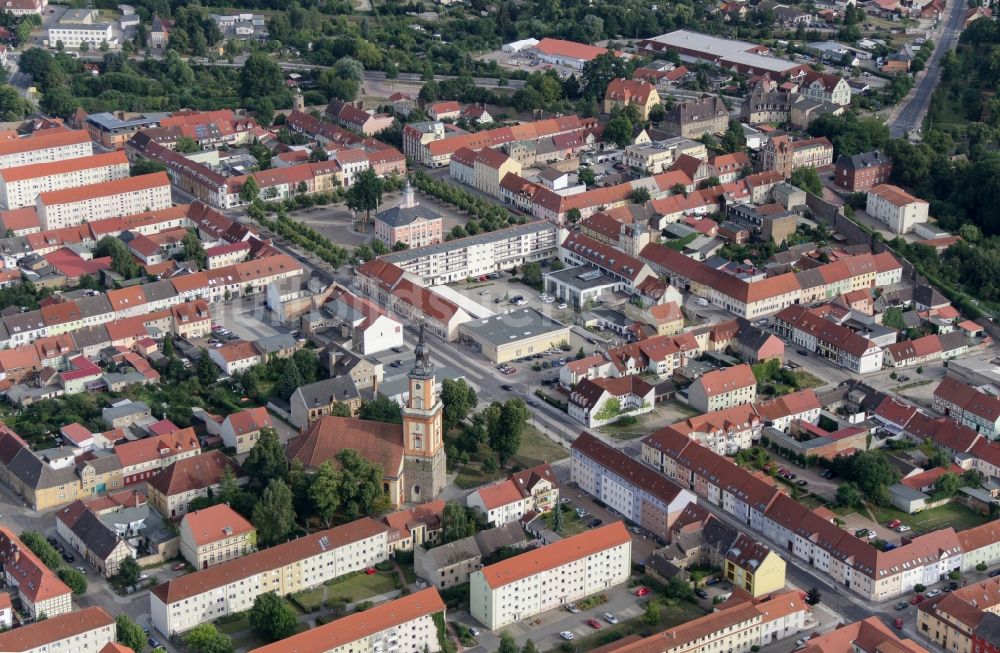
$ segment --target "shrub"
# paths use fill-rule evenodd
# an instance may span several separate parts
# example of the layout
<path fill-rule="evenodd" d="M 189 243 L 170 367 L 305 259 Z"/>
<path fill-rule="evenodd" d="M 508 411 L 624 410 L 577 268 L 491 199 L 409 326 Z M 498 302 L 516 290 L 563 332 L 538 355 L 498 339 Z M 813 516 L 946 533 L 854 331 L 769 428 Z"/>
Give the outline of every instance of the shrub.
<path fill-rule="evenodd" d="M 987 567 L 986 563 L 980 562 L 975 567 L 977 571 L 982 572 L 986 571 L 988 567 Z"/>
<path fill-rule="evenodd" d="M 918 583 L 919 584 L 914 585 L 914 591 L 918 593 L 922 592 L 926 590 L 926 586 L 922 584 Z"/>

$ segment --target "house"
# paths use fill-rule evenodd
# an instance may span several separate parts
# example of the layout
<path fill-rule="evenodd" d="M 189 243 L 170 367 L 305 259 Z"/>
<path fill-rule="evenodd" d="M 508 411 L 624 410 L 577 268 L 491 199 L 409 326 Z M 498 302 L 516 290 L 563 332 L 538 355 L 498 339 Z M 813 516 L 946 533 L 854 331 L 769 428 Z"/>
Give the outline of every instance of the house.
<path fill-rule="evenodd" d="M 784 352 L 784 342 L 773 334 L 747 322 L 741 329 L 736 338 L 731 342 L 730 347 L 740 358 L 751 365 L 773 359 L 783 362 Z"/>
<path fill-rule="evenodd" d="M 244 372 L 254 366 L 264 363 L 266 359 L 265 354 L 255 342 L 239 340 L 224 344 L 220 347 L 208 350 L 209 357 L 221 369 L 224 374 L 231 376 Z"/>
<path fill-rule="evenodd" d="M 684 316 L 678 303 L 673 301 L 662 304 L 658 304 L 651 306 L 646 310 L 643 318 L 641 318 L 644 322 L 651 325 L 655 330 L 657 335 L 664 336 L 674 335 L 681 332 L 684 326 Z"/>
<path fill-rule="evenodd" d="M 482 531 L 474 535 L 452 542 L 430 548 L 418 545 L 414 550 L 414 570 L 417 576 L 440 589 L 468 583 L 472 572 L 481 567 L 483 558 L 487 559 L 502 549 L 514 549 L 523 548 L 530 542 L 520 522 L 511 522 L 504 525 Z"/>
<path fill-rule="evenodd" d="M 213 450 L 205 453 L 176 461 L 152 477 L 147 482 L 147 491 L 149 502 L 160 514 L 169 519 L 176 519 L 187 513 L 192 500 L 218 493 L 228 472 L 239 483 L 246 483 L 246 476 L 238 464 L 219 450 Z"/>
<path fill-rule="evenodd" d="M 847 81 L 838 75 L 818 72 L 811 70 L 806 72 L 801 88 L 802 96 L 815 101 L 831 103 L 841 106 L 851 105 L 852 90 Z"/>
<path fill-rule="evenodd" d="M 398 551 L 413 551 L 421 546 L 436 545 L 441 543 L 443 532 L 443 516 L 445 501 L 439 499 L 419 504 L 411 508 L 396 510 L 382 518 L 382 522 L 389 527 L 387 543 L 390 555 L 394 555 Z"/>
<path fill-rule="evenodd" d="M 616 378 L 580 379 L 569 395 L 569 415 L 589 427 L 601 426 L 615 421 L 622 417 L 640 415 L 652 411 L 655 397 L 655 388 L 635 375 Z"/>
<path fill-rule="evenodd" d="M 72 611 L 71 594 L 70 588 L 59 579 L 54 571 L 48 568 L 20 539 L 14 532 L 4 525 L 0 525 L 0 568 L 7 586 L 16 588 L 22 611 L 34 620 L 44 616 L 51 619 Z M 0 647 L 4 636 L 0 634 Z"/>
<path fill-rule="evenodd" d="M 666 117 L 660 126 L 667 132 L 686 138 L 697 139 L 706 134 L 725 133 L 729 123 L 729 111 L 721 98 L 716 96 L 707 96 L 699 99 L 681 102 L 666 113 Z"/>
<path fill-rule="evenodd" d="M 226 504 L 218 504 L 211 507 L 185 514 L 180 523 L 180 553 L 194 569 L 199 570 L 238 558 L 254 551 L 256 543 L 256 530 L 253 525 Z"/>
<path fill-rule="evenodd" d="M 982 434 L 991 440 L 995 440 L 1000 433 L 1000 397 L 988 393 L 965 384 L 951 376 L 945 376 L 933 393 L 933 406 L 936 411 Z"/>
<path fill-rule="evenodd" d="M 1000 617 L 996 614 L 1000 606 L 1000 579 L 988 578 L 975 583 L 965 584 L 955 591 L 932 597 L 927 606 L 918 605 L 916 626 L 919 632 L 940 647 L 947 647 L 962 651 L 976 651 L 982 653 L 993 653 L 997 651 L 1000 633 Z"/>
<path fill-rule="evenodd" d="M 134 490 L 124 490 L 93 499 L 76 501 L 56 513 L 57 533 L 104 577 L 109 578 L 118 573 L 121 561 L 128 557 L 138 557 L 137 549 L 130 541 L 139 541 L 139 534 L 143 520 L 133 509 L 144 507 L 146 503 L 145 496 Z"/>
<path fill-rule="evenodd" d="M 756 400 L 757 382 L 749 364 L 742 364 L 737 366 L 706 372 L 688 388 L 688 401 L 692 408 L 706 413 L 744 404 L 750 404 Z"/>
<path fill-rule="evenodd" d="M 915 197 L 898 187 L 888 184 L 878 184 L 867 190 L 866 212 L 874 218 L 886 224 L 892 233 L 901 234 L 910 232 L 918 224 L 926 223 L 928 219 L 929 202 Z"/>
<path fill-rule="evenodd" d="M 116 627 L 115 618 L 99 607 L 87 607 L 68 614 L 46 615 L 47 619 L 25 624 L 18 628 L 0 633 L 0 650 L 16 653 L 67 653 L 76 652 L 121 653 L 119 649 L 108 649 L 116 644 Z"/>
<path fill-rule="evenodd" d="M 225 446 L 234 448 L 237 454 L 247 453 L 255 444 L 263 428 L 273 428 L 272 420 L 265 407 L 246 409 L 242 411 L 228 415 L 221 426 L 220 433 Z"/>
<path fill-rule="evenodd" d="M 493 123 L 493 117 L 486 109 L 484 105 L 480 104 L 471 104 L 463 108 L 460 115 L 461 119 L 467 120 L 478 125 L 484 125 Z"/>
<path fill-rule="evenodd" d="M 741 533 L 725 555 L 723 574 L 735 587 L 743 590 L 755 598 L 781 591 L 785 586 L 785 561 L 775 552 L 748 534 Z"/>
<path fill-rule="evenodd" d="M 120 462 L 124 485 L 145 480 L 153 476 L 176 461 L 194 457 L 201 453 L 201 446 L 193 428 L 183 428 L 168 434 L 156 435 L 147 438 L 125 442 L 114 447 L 114 452 Z"/>
<path fill-rule="evenodd" d="M 184 302 L 171 307 L 171 313 L 174 335 L 184 339 L 202 338 L 211 333 L 212 320 L 207 300 L 203 299 L 197 299 L 193 301 Z"/>
<path fill-rule="evenodd" d="M 289 401 L 291 421 L 296 428 L 304 429 L 326 415 L 330 415 L 339 404 L 346 404 L 351 414 L 356 414 L 361 405 L 362 397 L 356 384 L 350 375 L 342 375 L 301 386 L 295 391 Z"/>
<path fill-rule="evenodd" d="M 456 101 L 451 100 L 447 101 L 440 101 L 432 103 L 426 107 L 426 112 L 431 119 L 439 121 L 448 120 L 458 120 L 461 115 L 461 105 Z"/>
<path fill-rule="evenodd" d="M 616 109 L 621 110 L 628 106 L 635 106 L 642 121 L 647 120 L 652 107 L 660 103 L 660 97 L 654 85 L 647 81 L 620 78 L 613 80 L 608 84 L 604 99 L 604 112 L 609 114 Z"/>
<path fill-rule="evenodd" d="M 478 488 L 466 497 L 467 506 L 485 514 L 486 523 L 492 526 L 501 526 L 520 519 L 529 514 L 536 514 L 548 512 L 559 503 L 559 487 L 555 474 L 547 463 L 512 474 L 509 478 L 489 486 Z"/>
<path fill-rule="evenodd" d="M 375 114 L 364 111 L 360 107 L 350 103 L 335 99 L 327 106 L 326 114 L 332 121 L 346 128 L 360 133 L 367 137 L 371 137 L 392 126 L 395 117 L 388 114 Z"/>
<path fill-rule="evenodd" d="M 875 186 L 886 183 L 889 179 L 892 169 L 892 161 L 885 155 L 877 150 L 850 155 L 839 154 L 835 167 L 835 184 L 852 192 L 865 192 Z"/>
<path fill-rule="evenodd" d="M 779 172 L 785 179 L 789 178 L 794 170 L 801 167 L 821 168 L 830 165 L 833 160 L 833 145 L 826 137 L 793 140 L 787 134 L 770 138 L 762 151 L 762 170 L 773 170 Z"/>

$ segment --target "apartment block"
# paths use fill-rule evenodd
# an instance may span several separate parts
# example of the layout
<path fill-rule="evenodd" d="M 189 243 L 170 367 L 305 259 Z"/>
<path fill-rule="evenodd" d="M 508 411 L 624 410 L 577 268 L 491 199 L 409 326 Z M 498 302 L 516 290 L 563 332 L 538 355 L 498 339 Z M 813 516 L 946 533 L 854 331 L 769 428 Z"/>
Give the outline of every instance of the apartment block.
<path fill-rule="evenodd" d="M 473 573 L 470 580 L 470 603 L 472 616 L 492 630 L 581 599 L 628 581 L 631 568 L 631 538 L 623 523 L 619 521 L 547 545 L 483 568 Z"/>
<path fill-rule="evenodd" d="M 44 130 L 27 137 L 12 139 L 0 142 L 0 169 L 4 169 L 34 164 L 61 161 L 67 159 L 93 155 L 93 145 L 86 131 L 78 130 Z"/>
<path fill-rule="evenodd" d="M 519 520 L 528 513 L 547 513 L 558 503 L 559 495 L 558 480 L 549 465 L 546 463 L 535 467 L 512 474 L 509 478 L 494 484 L 476 489 L 466 497 L 466 504 L 484 514 L 487 524 L 495 527 Z"/>
<path fill-rule="evenodd" d="M 129 164 L 124 152 L 112 152 L 45 163 L 41 163 L 0 170 L 0 207 L 7 209 L 14 209 L 34 205 L 38 195 L 44 192 L 88 186 L 125 178 L 129 176 Z"/>
<path fill-rule="evenodd" d="M 889 158 L 877 150 L 851 155 L 841 155 L 837 158 L 835 170 L 835 178 L 836 184 L 853 192 L 864 192 L 877 185 L 887 182 L 892 170 L 892 163 Z"/>
<path fill-rule="evenodd" d="M 359 571 L 387 559 L 387 527 L 367 517 L 347 524 L 299 538 L 264 550 L 168 581 L 152 589 L 149 594 L 152 622 L 161 633 L 170 636 L 226 615 L 249 610 L 259 594 L 274 592 L 281 596 L 312 588 L 351 572 Z"/>
<path fill-rule="evenodd" d="M 100 607 L 88 607 L 67 614 L 51 615 L 47 618 L 0 634 L 0 651 L 15 653 L 102 653 L 108 645 L 114 643 L 116 638 L 115 619 Z"/>
<path fill-rule="evenodd" d="M 824 137 L 797 140 L 793 141 L 791 137 L 782 135 L 770 139 L 762 152 L 763 169 L 777 171 L 787 179 L 795 169 L 802 167 L 820 168 L 832 164 L 833 152 L 832 143 Z"/>
<path fill-rule="evenodd" d="M 164 171 L 150 174 L 114 180 L 81 188 L 71 188 L 41 193 L 37 198 L 35 204 L 43 229 L 54 229 L 74 226 L 93 221 L 169 208 L 172 204 L 169 178 Z"/>
<path fill-rule="evenodd" d="M 688 400 L 691 407 L 703 412 L 716 411 L 756 401 L 757 381 L 749 364 L 742 364 L 733 367 L 707 372 L 695 381 L 689 388 Z"/>
<path fill-rule="evenodd" d="M 439 614 L 443 625 L 446 606 L 435 588 L 427 588 L 414 593 L 341 618 L 274 643 L 255 649 L 250 653 L 285 653 L 292 651 L 299 653 L 370 653 L 421 652 L 436 653 L 441 650 L 434 616 Z"/>
<path fill-rule="evenodd" d="M 180 553 L 196 570 L 205 569 L 243 556 L 256 549 L 256 528 L 226 504 L 218 504 L 208 508 L 187 513 L 182 519 L 180 525 Z"/>
<path fill-rule="evenodd" d="M 888 184 L 879 184 L 867 191 L 866 212 L 874 218 L 886 224 L 890 231 L 897 234 L 909 233 L 918 224 L 926 223 L 928 220 L 929 202 L 915 197 L 898 187 Z"/>
<path fill-rule="evenodd" d="M 990 578 L 935 597 L 917 606 L 917 632 L 941 648 L 958 653 L 995 653 L 1000 645 L 1000 578 Z"/>

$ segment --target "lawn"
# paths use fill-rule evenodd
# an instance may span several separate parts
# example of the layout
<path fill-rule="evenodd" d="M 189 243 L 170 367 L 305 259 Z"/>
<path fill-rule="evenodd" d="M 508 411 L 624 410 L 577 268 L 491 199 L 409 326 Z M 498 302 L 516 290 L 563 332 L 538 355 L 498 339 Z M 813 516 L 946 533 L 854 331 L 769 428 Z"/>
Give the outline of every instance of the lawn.
<path fill-rule="evenodd" d="M 243 613 L 239 615 L 232 615 L 233 619 L 220 619 L 215 622 L 218 630 L 223 633 L 231 635 L 237 632 L 250 629 L 249 618 L 248 613 Z"/>
<path fill-rule="evenodd" d="M 531 424 L 525 426 L 521 436 L 521 442 L 518 452 L 509 462 L 509 467 L 524 468 L 533 467 L 545 462 L 553 462 L 568 457 L 568 450 L 550 439 Z M 484 445 L 477 454 L 470 457 L 470 462 L 460 467 L 454 483 L 460 488 L 469 489 L 504 478 L 508 475 L 505 470 L 500 470 L 491 475 L 486 473 L 482 468 L 483 456 L 490 450 Z"/>
<path fill-rule="evenodd" d="M 319 587 L 294 594 L 290 597 L 293 607 L 300 608 L 306 612 L 312 612 L 317 610 L 321 607 L 325 599 L 326 589 L 323 585 Z"/>
<path fill-rule="evenodd" d="M 390 572 L 378 572 L 372 575 L 362 573 L 356 574 L 340 581 L 335 581 L 327 586 L 327 599 L 334 599 L 341 598 L 349 602 L 358 602 L 379 594 L 390 592 L 397 589 L 397 581 L 398 577 L 395 571 Z"/>
<path fill-rule="evenodd" d="M 883 524 L 893 519 L 898 519 L 915 530 L 926 533 L 951 526 L 957 531 L 965 530 L 985 523 L 989 519 L 961 503 L 951 503 L 935 508 L 929 509 L 913 515 L 909 515 L 892 507 L 882 507 L 872 506 L 872 511 L 879 522 Z"/>
<path fill-rule="evenodd" d="M 690 602 L 671 599 L 654 599 L 660 603 L 660 622 L 655 626 L 650 626 L 645 623 L 642 616 L 629 620 L 625 620 L 614 626 L 602 622 L 602 630 L 591 635 L 575 640 L 572 644 L 572 650 L 582 652 L 589 651 L 609 643 L 634 634 L 644 635 L 661 631 L 706 615 L 705 611 L 700 607 Z M 565 645 L 560 645 L 561 650 L 566 650 Z"/>
<path fill-rule="evenodd" d="M 564 538 L 584 532 L 588 529 L 586 525 L 593 517 L 589 516 L 584 519 L 579 518 L 573 509 L 568 508 L 568 506 L 562 505 L 560 507 L 563 511 L 563 529 L 560 535 Z M 554 523 L 554 517 L 552 511 L 544 516 L 551 529 Z"/>

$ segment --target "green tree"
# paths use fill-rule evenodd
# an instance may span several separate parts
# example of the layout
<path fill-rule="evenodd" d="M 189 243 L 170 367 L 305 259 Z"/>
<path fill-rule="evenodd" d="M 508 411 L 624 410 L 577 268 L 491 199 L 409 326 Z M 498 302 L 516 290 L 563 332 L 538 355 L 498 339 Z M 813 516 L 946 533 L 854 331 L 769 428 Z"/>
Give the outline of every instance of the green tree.
<path fill-rule="evenodd" d="M 220 369 L 211 358 L 205 348 L 201 348 L 196 373 L 199 380 L 203 386 L 208 387 L 213 385 L 217 382 L 220 375 Z"/>
<path fill-rule="evenodd" d="M 578 173 L 578 179 L 579 183 L 589 186 L 593 186 L 596 182 L 596 175 L 593 169 L 588 166 L 579 168 Z"/>
<path fill-rule="evenodd" d="M 283 75 L 280 67 L 275 60 L 263 53 L 255 52 L 248 57 L 241 70 L 239 81 L 240 95 L 243 100 L 264 98 L 284 91 Z"/>
<path fill-rule="evenodd" d="M 260 191 L 259 187 L 253 176 L 247 176 L 247 177 L 240 191 L 239 196 L 242 201 L 246 203 L 250 203 L 259 197 Z"/>
<path fill-rule="evenodd" d="M 822 196 L 822 186 L 816 169 L 811 167 L 803 166 L 793 170 L 792 174 L 789 181 L 793 185 L 814 195 L 818 196 Z"/>
<path fill-rule="evenodd" d="M 47 566 L 51 569 L 56 570 L 60 568 L 63 564 L 60 554 L 56 550 L 41 534 L 35 531 L 26 530 L 22 532 L 20 536 L 21 541 Z"/>
<path fill-rule="evenodd" d="M 207 267 L 207 257 L 202 242 L 194 232 L 188 232 L 184 237 L 182 241 L 183 247 L 183 259 L 186 261 L 195 261 L 200 269 Z"/>
<path fill-rule="evenodd" d="M 297 628 L 298 621 L 295 613 L 285 600 L 272 591 L 258 595 L 255 599 L 249 615 L 249 621 L 252 626 L 253 632 L 267 641 L 274 642 L 287 638 L 294 634 Z"/>
<path fill-rule="evenodd" d="M 640 187 L 632 190 L 629 195 L 629 201 L 633 204 L 643 204 L 650 201 L 651 197 L 647 188 Z"/>
<path fill-rule="evenodd" d="M 890 327 L 904 332 L 907 328 L 904 321 L 902 309 L 896 307 L 888 307 L 883 313 L 883 326 Z"/>
<path fill-rule="evenodd" d="M 351 409 L 349 405 L 340 401 L 335 401 L 331 407 L 330 415 L 341 417 L 352 417 Z"/>
<path fill-rule="evenodd" d="M 657 124 L 663 121 L 666 117 L 666 108 L 661 104 L 656 104 L 649 110 L 649 119 L 652 124 Z"/>
<path fill-rule="evenodd" d="M 200 147 L 197 141 L 191 137 L 187 136 L 181 136 L 174 142 L 174 151 L 181 153 L 191 153 L 200 151 Z"/>
<path fill-rule="evenodd" d="M 402 424 L 402 413 L 400 405 L 379 392 L 375 399 L 363 402 L 359 414 L 360 419 L 371 421 Z"/>
<path fill-rule="evenodd" d="M 935 483 L 934 489 L 936 495 L 951 497 L 955 495 L 962 486 L 962 478 L 956 474 L 948 472 L 940 476 Z"/>
<path fill-rule="evenodd" d="M 837 504 L 841 506 L 855 507 L 861 504 L 861 495 L 857 487 L 854 483 L 847 482 L 840 485 L 837 490 L 836 495 Z"/>
<path fill-rule="evenodd" d="M 521 266 L 521 277 L 523 282 L 530 286 L 537 287 L 542 284 L 542 272 L 540 264 L 537 262 L 528 262 Z"/>
<path fill-rule="evenodd" d="M 265 428 L 261 430 L 257 441 L 250 451 L 243 465 L 244 469 L 252 480 L 262 485 L 266 485 L 272 480 L 285 478 L 287 471 L 287 465 L 283 446 L 277 433 L 273 428 Z"/>
<path fill-rule="evenodd" d="M 983 474 L 975 469 L 969 469 L 962 473 L 961 480 L 962 485 L 967 487 L 978 488 L 982 486 L 983 478 Z"/>
<path fill-rule="evenodd" d="M 604 139 L 610 141 L 623 148 L 632 143 L 633 124 L 624 113 L 620 113 L 610 119 L 604 130 Z"/>
<path fill-rule="evenodd" d="M 445 378 L 442 383 L 441 401 L 443 405 L 443 420 L 446 429 L 451 429 L 460 425 L 475 407 L 477 402 L 477 396 L 473 388 L 463 379 L 454 380 Z"/>
<path fill-rule="evenodd" d="M 593 415 L 593 419 L 600 421 L 609 421 L 615 419 L 621 412 L 621 408 L 620 401 L 615 397 L 609 397 L 601 406 L 599 410 Z"/>
<path fill-rule="evenodd" d="M 344 449 L 336 455 L 340 465 L 340 482 L 339 487 L 341 511 L 352 521 L 366 515 L 378 515 L 389 507 L 388 498 L 383 488 L 384 473 L 381 465 L 369 461 L 352 449 Z"/>
<path fill-rule="evenodd" d="M 174 346 L 172 337 L 168 335 L 163 340 L 162 354 L 169 359 L 174 356 Z"/>
<path fill-rule="evenodd" d="M 531 639 L 529 638 L 525 643 L 521 650 L 521 653 L 539 653 L 538 649 Z"/>
<path fill-rule="evenodd" d="M 553 509 L 552 530 L 557 533 L 562 533 L 565 526 L 565 522 L 562 505 L 555 505 Z"/>
<path fill-rule="evenodd" d="M 135 258 L 124 243 L 117 238 L 110 236 L 103 236 L 94 249 L 94 257 L 98 258 L 110 256 L 112 269 L 126 279 L 131 279 L 140 275 L 140 268 Z"/>
<path fill-rule="evenodd" d="M 317 514 L 324 522 L 329 529 L 332 525 L 333 519 L 340 506 L 340 474 L 334 467 L 331 461 L 327 460 L 323 462 L 317 471 L 313 476 L 309 490 L 310 498 Z"/>
<path fill-rule="evenodd" d="M 142 651 L 146 644 L 146 637 L 142 627 L 133 620 L 126 613 L 122 612 L 116 616 L 116 641 L 138 653 Z"/>
<path fill-rule="evenodd" d="M 585 63 L 581 76 L 581 80 L 583 84 L 585 93 L 592 98 L 603 98 L 609 84 L 613 79 L 631 77 L 628 63 L 611 52 L 606 52 Z"/>
<path fill-rule="evenodd" d="M 476 516 L 470 513 L 470 509 L 455 501 L 448 501 L 445 505 L 442 516 L 442 533 L 443 543 L 453 542 L 475 534 L 476 530 Z"/>
<path fill-rule="evenodd" d="M 205 623 L 197 626 L 186 633 L 183 637 L 185 644 L 196 653 L 233 653 L 233 646 L 231 638 L 218 630 L 213 623 Z"/>
<path fill-rule="evenodd" d="M 513 637 L 505 632 L 501 634 L 499 646 L 498 653 L 519 653 L 519 649 Z"/>
<path fill-rule="evenodd" d="M 303 385 L 303 379 L 294 358 L 287 358 L 282 367 L 281 376 L 275 386 L 275 393 L 282 399 L 286 401 L 289 400 L 298 388 Z"/>
<path fill-rule="evenodd" d="M 66 567 L 62 567 L 57 572 L 58 578 L 71 589 L 73 595 L 78 596 L 82 595 L 86 593 L 88 584 L 85 575 L 78 570 Z"/>
<path fill-rule="evenodd" d="M 658 603 L 652 600 L 647 603 L 643 617 L 643 622 L 650 627 L 654 627 L 659 624 L 660 618 L 660 612 Z"/>
<path fill-rule="evenodd" d="M 120 561 L 116 576 L 119 582 L 124 585 L 134 585 L 138 580 L 142 570 L 133 556 L 127 556 Z"/>
<path fill-rule="evenodd" d="M 812 587 L 807 593 L 806 599 L 806 603 L 810 605 L 818 605 L 821 600 L 821 594 L 817 587 Z"/>
<path fill-rule="evenodd" d="M 572 225 L 578 223 L 582 218 L 582 214 L 579 208 L 573 207 L 567 211 L 566 218 L 567 222 Z"/>
<path fill-rule="evenodd" d="M 489 445 L 496 455 L 502 467 L 518 452 L 522 432 L 530 414 L 524 402 L 519 399 L 510 399 L 501 405 L 497 401 L 490 405 L 492 417 L 488 417 L 488 439 Z"/>
<path fill-rule="evenodd" d="M 346 206 L 354 211 L 363 211 L 365 215 L 363 226 L 370 218 L 371 212 L 377 209 L 382 199 L 384 187 L 383 182 L 376 174 L 373 168 L 367 168 L 361 174 L 357 175 L 354 182 L 346 193 Z"/>
<path fill-rule="evenodd" d="M 732 153 L 742 151 L 746 145 L 746 139 L 741 124 L 736 120 L 731 120 L 727 129 L 721 140 L 721 148 L 727 152 Z"/>
<path fill-rule="evenodd" d="M 257 529 L 259 540 L 266 545 L 274 544 L 285 539 L 295 526 L 295 517 L 292 494 L 290 489 L 281 478 L 273 478 L 268 484 L 254 509 L 252 522 Z"/>

